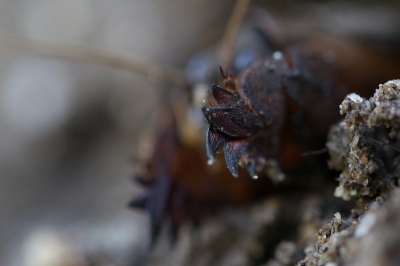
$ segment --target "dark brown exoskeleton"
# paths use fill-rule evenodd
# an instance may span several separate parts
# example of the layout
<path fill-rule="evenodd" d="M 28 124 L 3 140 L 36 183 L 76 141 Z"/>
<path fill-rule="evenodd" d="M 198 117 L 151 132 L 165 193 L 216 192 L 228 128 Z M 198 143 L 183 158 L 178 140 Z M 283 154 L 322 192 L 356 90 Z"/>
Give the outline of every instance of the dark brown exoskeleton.
<path fill-rule="evenodd" d="M 331 63 L 307 49 L 296 48 L 292 50 L 285 56 L 280 52 L 275 52 L 272 57 L 263 59 L 255 63 L 240 73 L 237 80 L 231 74 L 227 78 L 221 68 L 222 86 L 213 85 L 211 89 L 212 98 L 209 106 L 204 106 L 202 110 L 210 125 L 206 136 L 206 145 L 210 163 L 214 162 L 217 151 L 223 146 L 227 166 L 233 176 L 238 177 L 238 165 L 245 167 L 251 176 L 255 179 L 260 175 L 265 174 L 273 178 L 282 179 L 281 167 L 285 172 L 295 170 L 299 165 L 303 164 L 302 153 L 323 148 L 326 134 L 330 125 L 339 118 L 336 111 L 338 102 L 346 95 L 346 88 L 338 83 L 335 72 Z"/>

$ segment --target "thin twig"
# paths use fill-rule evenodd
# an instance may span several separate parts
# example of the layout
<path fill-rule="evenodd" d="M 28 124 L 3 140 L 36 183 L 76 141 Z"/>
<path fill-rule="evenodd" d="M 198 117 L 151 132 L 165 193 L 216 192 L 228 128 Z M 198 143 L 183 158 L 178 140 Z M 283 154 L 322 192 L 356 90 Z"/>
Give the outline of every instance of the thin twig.
<path fill-rule="evenodd" d="M 104 65 L 127 70 L 131 72 L 143 75 L 152 80 L 160 82 L 165 82 L 179 86 L 183 86 L 187 84 L 186 78 L 181 70 L 168 66 L 161 65 L 153 62 L 139 60 L 128 55 L 86 46 L 80 45 L 60 43 L 23 37 L 7 36 L 0 36 L 0 51 L 6 51 L 14 53 L 51 57 L 80 61 Z"/>
<path fill-rule="evenodd" d="M 240 26 L 244 18 L 249 5 L 252 0 L 237 0 L 228 22 L 222 41 L 221 50 L 221 64 L 224 68 L 228 68 L 231 66 L 235 40 Z"/>

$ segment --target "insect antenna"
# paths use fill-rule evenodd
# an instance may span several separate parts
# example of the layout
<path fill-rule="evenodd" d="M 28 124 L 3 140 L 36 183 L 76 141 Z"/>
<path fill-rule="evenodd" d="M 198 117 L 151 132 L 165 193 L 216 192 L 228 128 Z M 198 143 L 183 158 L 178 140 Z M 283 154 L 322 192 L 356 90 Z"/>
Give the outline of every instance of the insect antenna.
<path fill-rule="evenodd" d="M 303 157 L 305 157 L 310 156 L 323 154 L 328 152 L 330 150 L 327 148 L 321 148 L 323 149 L 313 151 L 305 152 L 300 155 Z"/>

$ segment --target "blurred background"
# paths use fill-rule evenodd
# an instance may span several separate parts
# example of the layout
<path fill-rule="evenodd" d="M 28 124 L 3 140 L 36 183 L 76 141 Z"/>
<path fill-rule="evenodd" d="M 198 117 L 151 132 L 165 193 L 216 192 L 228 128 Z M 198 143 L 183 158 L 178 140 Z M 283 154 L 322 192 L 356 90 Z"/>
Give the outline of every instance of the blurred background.
<path fill-rule="evenodd" d="M 130 178 L 132 171 L 130 157 L 136 153 L 139 136 L 149 124 L 149 119 L 157 108 L 157 96 L 169 85 L 152 81 L 147 77 L 123 70 L 105 66 L 68 60 L 7 52 L 0 50 L 0 265 L 30 266 L 61 265 L 80 265 L 78 260 L 100 258 L 102 265 L 131 265 L 138 253 L 147 251 L 149 237 L 147 213 L 133 212 L 126 207 L 127 202 L 142 190 L 135 187 Z M 204 35 L 212 26 L 226 21 L 233 3 L 229 1 L 159 1 L 137 0 L 108 1 L 88 0 L 57 1 L 49 0 L 27 1 L 23 0 L 13 1 L 0 1 L 0 39 L 9 36 L 21 36 L 59 43 L 84 45 L 129 55 L 139 59 L 171 65 L 182 69 Z"/>
<path fill-rule="evenodd" d="M 126 201 L 143 191 L 130 181 L 131 168 L 130 157 L 137 152 L 141 134 L 151 127 L 149 120 L 157 110 L 162 92 L 170 88 L 170 84 L 155 81 L 151 77 L 116 68 L 71 60 L 37 56 L 26 53 L 12 53 L 0 49 L 0 265 L 21 266 L 74 265 L 134 265 L 147 251 L 149 231 L 147 214 L 126 209 Z M 84 45 L 127 55 L 138 59 L 176 67 L 183 70 L 190 57 L 212 38 L 217 39 L 221 36 L 235 1 L 141 0 L 75 0 L 65 1 L 43 0 L 0 0 L 0 42 L 10 36 L 20 36 L 60 43 Z M 398 3 L 357 1 L 350 3 L 331 1 L 318 2 L 302 1 L 264 1 L 253 1 L 265 7 L 285 35 L 293 39 L 316 32 L 330 32 L 374 44 L 378 52 L 384 56 L 400 56 L 391 50 L 400 33 L 400 7 Z"/>

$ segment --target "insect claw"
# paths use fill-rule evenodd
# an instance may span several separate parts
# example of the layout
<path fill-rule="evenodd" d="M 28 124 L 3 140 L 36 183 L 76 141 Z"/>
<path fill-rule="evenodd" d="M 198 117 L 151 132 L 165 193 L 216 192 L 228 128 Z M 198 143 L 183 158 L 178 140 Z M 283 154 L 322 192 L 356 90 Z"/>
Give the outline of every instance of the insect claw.
<path fill-rule="evenodd" d="M 238 95 L 233 93 L 219 86 L 212 85 L 212 91 L 214 99 L 216 100 L 219 105 L 224 107 L 237 101 L 238 101 Z"/>
<path fill-rule="evenodd" d="M 238 173 L 238 165 L 240 160 L 242 156 L 246 150 L 248 144 L 244 141 L 240 140 L 237 140 L 233 141 L 225 142 L 224 149 L 225 156 L 227 168 L 229 169 L 233 176 L 237 178 L 239 176 Z"/>
<path fill-rule="evenodd" d="M 230 169 L 228 168 L 234 177 L 237 178 L 239 177 L 238 172 L 238 168 L 236 165 L 236 169 L 232 169 L 234 168 Z"/>
<path fill-rule="evenodd" d="M 235 108 L 225 107 L 201 107 L 204 115 L 212 127 L 225 134 L 229 136 L 239 138 L 248 137 L 252 135 L 258 128 L 248 123 L 253 120 L 255 124 L 257 118 L 249 112 L 243 114 L 238 114 L 239 110 Z M 246 117 L 248 121 L 246 123 Z M 241 115 L 244 117 L 239 117 Z"/>
<path fill-rule="evenodd" d="M 206 147 L 208 158 L 209 156 L 208 164 L 211 165 L 215 163 L 216 152 L 218 151 L 224 142 L 222 135 L 218 132 L 210 128 L 207 130 L 206 141 Z"/>
<path fill-rule="evenodd" d="M 247 166 L 247 170 L 250 175 L 253 179 L 258 179 L 258 175 L 256 169 L 256 165 L 253 161 L 253 163 L 251 163 Z"/>
<path fill-rule="evenodd" d="M 220 73 L 223 80 L 227 79 L 226 78 L 226 77 L 223 70 L 221 66 L 219 66 L 220 70 Z"/>
<path fill-rule="evenodd" d="M 134 208 L 145 209 L 147 205 L 148 200 L 148 196 L 146 195 L 144 195 L 129 201 L 128 203 L 128 207 L 130 208 Z"/>

